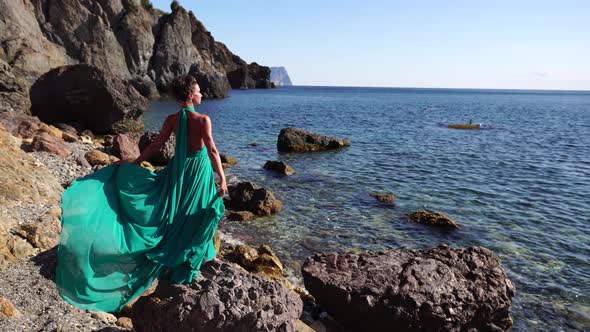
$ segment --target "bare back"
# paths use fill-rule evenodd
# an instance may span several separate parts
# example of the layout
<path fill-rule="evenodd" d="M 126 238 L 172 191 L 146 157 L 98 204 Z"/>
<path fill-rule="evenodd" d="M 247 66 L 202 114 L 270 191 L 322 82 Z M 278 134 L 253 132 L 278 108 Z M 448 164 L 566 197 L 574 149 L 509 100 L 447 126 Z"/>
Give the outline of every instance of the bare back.
<path fill-rule="evenodd" d="M 200 151 L 205 145 L 203 140 L 205 120 L 206 116 L 195 112 L 187 112 L 187 124 L 188 128 L 187 147 L 187 152 Z M 178 120 L 178 113 L 171 115 L 165 121 L 169 121 L 173 131 L 175 134 L 177 130 Z"/>

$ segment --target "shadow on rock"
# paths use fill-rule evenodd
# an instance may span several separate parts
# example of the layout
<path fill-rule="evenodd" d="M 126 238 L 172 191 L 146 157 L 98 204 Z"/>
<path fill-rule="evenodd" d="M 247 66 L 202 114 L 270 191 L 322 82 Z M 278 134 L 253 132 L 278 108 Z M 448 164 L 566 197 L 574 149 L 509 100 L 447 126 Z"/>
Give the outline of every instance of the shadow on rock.
<path fill-rule="evenodd" d="M 40 274 L 47 279 L 51 280 L 55 280 L 57 261 L 57 245 L 51 249 L 41 253 L 31 258 L 31 260 L 36 265 L 40 267 Z"/>

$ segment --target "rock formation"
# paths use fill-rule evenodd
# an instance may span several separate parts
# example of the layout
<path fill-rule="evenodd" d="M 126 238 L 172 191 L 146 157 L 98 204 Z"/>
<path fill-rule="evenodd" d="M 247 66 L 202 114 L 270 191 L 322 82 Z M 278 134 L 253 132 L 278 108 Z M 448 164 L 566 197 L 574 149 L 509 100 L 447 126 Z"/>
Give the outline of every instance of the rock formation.
<path fill-rule="evenodd" d="M 400 331 L 497 331 L 508 330 L 512 324 L 511 311 L 511 299 L 514 295 L 514 288 L 501 266 L 499 260 L 490 250 L 480 247 L 472 247 L 465 249 L 453 249 L 443 246 L 421 250 L 410 249 L 390 250 L 357 254 L 339 254 L 333 253 L 317 254 L 307 259 L 302 268 L 305 286 L 321 305 L 340 322 L 355 331 L 389 331 L 393 327 Z"/>
<path fill-rule="evenodd" d="M 285 68 L 286 67 L 279 66 L 281 67 L 270 67 L 271 73 L 270 78 L 271 82 L 275 84 L 275 86 L 291 86 L 293 85 L 291 80 Z"/>
<path fill-rule="evenodd" d="M 165 91 L 173 78 L 178 75 L 191 73 L 197 78 L 205 98 L 227 98 L 229 88 L 270 88 L 270 69 L 255 63 L 248 64 L 214 39 L 192 12 L 188 12 L 175 1 L 172 2 L 170 14 L 160 11 L 139 0 L 69 0 L 65 1 L 39 0 L 20 1 L 0 0 L 0 93 L 0 111 L 21 111 L 28 113 L 28 93 L 30 85 L 41 75 L 55 67 L 80 63 L 88 64 L 118 76 L 129 82 L 145 97 L 155 98 L 159 95 L 158 90 Z"/>

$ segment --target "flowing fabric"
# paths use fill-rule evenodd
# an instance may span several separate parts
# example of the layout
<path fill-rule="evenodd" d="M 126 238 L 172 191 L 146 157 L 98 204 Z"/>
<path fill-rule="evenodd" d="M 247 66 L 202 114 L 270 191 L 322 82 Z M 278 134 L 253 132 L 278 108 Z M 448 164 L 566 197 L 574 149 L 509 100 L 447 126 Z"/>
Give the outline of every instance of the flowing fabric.
<path fill-rule="evenodd" d="M 157 277 L 164 277 L 175 283 L 188 283 L 197 276 L 203 260 L 212 260 L 216 255 L 213 243 L 213 236 L 224 211 L 222 200 L 216 190 L 212 166 L 205 147 L 201 151 L 187 152 L 187 113 L 194 108 L 185 108 L 179 112 L 176 134 L 175 156 L 167 167 L 155 173 L 134 164 L 111 165 L 74 182 L 62 195 L 62 230 L 59 241 L 56 283 L 61 297 L 66 301 L 80 308 L 110 312 L 118 312 L 127 303 L 144 292 Z"/>

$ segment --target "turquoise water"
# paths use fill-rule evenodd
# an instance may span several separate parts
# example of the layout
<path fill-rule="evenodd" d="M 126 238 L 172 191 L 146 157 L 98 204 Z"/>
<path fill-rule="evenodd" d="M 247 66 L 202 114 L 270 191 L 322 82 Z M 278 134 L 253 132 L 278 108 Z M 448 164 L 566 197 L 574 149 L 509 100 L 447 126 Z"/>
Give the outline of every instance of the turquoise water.
<path fill-rule="evenodd" d="M 367 250 L 407 247 L 418 248 L 445 243 L 459 247 L 477 245 L 488 247 L 498 255 L 517 289 L 513 310 L 515 331 L 590 330 L 590 121 L 590 93 L 576 92 L 310 87 L 291 87 L 269 90 L 233 91 L 229 99 L 204 101 L 198 110 L 211 116 L 216 143 L 221 151 L 237 158 L 241 163 L 228 171 L 228 176 L 252 181 L 272 190 L 285 206 L 282 213 L 243 224 L 228 222 L 220 227 L 251 244 L 269 243 L 296 275 L 304 258 L 318 251 Z M 297 154 L 279 154 L 275 147 L 280 128 L 293 126 L 350 140 L 353 146 L 339 151 Z M 404 218 L 405 214 L 423 208 L 442 211 L 458 221 L 463 228 L 450 232 L 409 223 Z M 151 102 L 144 119 L 147 129 L 157 129 L 166 115 L 178 111 L 171 101 Z M 285 160 L 298 172 L 289 178 L 276 176 L 261 169 L 266 160 Z M 395 206 L 381 205 L 367 194 L 374 191 L 394 193 L 397 198 Z M 445 124 L 469 122 L 484 124 L 479 131 L 450 130 Z"/>

